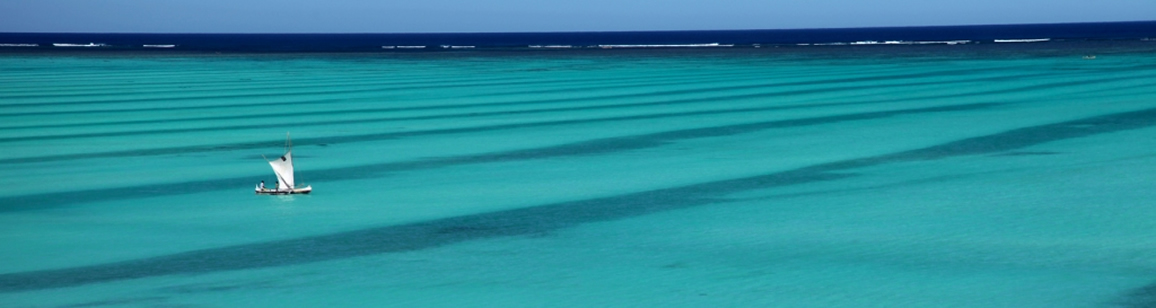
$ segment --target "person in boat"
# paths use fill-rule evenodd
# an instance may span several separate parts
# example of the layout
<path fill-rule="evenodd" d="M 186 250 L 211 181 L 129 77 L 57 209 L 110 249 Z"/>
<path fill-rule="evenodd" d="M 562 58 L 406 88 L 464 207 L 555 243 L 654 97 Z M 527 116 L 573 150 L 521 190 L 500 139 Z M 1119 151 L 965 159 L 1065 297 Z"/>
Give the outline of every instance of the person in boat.
<path fill-rule="evenodd" d="M 263 180 L 262 180 L 259 185 L 260 190 L 265 190 L 265 184 Z"/>

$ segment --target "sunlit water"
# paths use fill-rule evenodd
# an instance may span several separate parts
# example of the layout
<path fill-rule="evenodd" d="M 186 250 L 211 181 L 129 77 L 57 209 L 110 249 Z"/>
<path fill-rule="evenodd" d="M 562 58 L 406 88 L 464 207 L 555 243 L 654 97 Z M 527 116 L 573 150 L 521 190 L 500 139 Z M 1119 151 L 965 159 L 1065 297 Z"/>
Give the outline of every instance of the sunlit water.
<path fill-rule="evenodd" d="M 978 46 L 894 47 L 792 50 L 300 55 L 8 55 L 0 58 L 0 258 L 0 304 L 35 307 L 154 306 L 520 306 L 1037 307 L 1146 306 L 1156 297 L 1156 205 L 1156 44 L 1087 43 L 1076 50 L 1021 51 Z M 310 196 L 257 196 L 251 190 L 258 181 L 274 182 L 263 156 L 280 156 L 287 131 L 292 137 L 298 182 L 315 188 Z"/>

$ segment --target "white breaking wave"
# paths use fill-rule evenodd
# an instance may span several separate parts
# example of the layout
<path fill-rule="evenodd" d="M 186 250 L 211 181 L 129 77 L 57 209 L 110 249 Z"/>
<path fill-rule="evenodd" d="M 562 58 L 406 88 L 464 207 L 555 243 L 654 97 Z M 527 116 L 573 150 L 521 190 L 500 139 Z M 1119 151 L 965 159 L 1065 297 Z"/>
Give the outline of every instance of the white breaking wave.
<path fill-rule="evenodd" d="M 173 48 L 177 46 L 178 45 L 168 44 L 144 44 L 146 45 L 141 45 L 145 48 Z"/>
<path fill-rule="evenodd" d="M 670 48 L 685 48 L 708 47 L 733 47 L 733 44 L 728 44 L 710 43 L 708 44 L 653 44 L 631 45 L 596 45 L 600 48 Z"/>
<path fill-rule="evenodd" d="M 76 44 L 66 43 L 53 43 L 53 46 L 58 47 L 104 47 L 108 45 L 101 43 Z"/>
<path fill-rule="evenodd" d="M 573 48 L 573 46 L 571 45 L 529 45 L 530 48 Z"/>
<path fill-rule="evenodd" d="M 911 44 L 946 44 L 950 45 L 963 44 L 968 44 L 973 42 L 969 40 L 952 40 L 950 41 L 918 41 L 908 42 Z"/>
<path fill-rule="evenodd" d="M 14 44 L 6 43 L 0 43 L 0 47 L 37 47 L 40 45 L 38 44 L 32 44 L 18 43 Z"/>
<path fill-rule="evenodd" d="M 996 43 L 1021 43 L 1042 42 L 1046 42 L 1052 40 L 1049 38 L 1040 38 L 1038 39 L 997 39 L 993 41 Z"/>
<path fill-rule="evenodd" d="M 973 42 L 970 40 L 959 40 L 937 41 L 901 41 L 894 40 L 890 41 L 858 41 L 846 43 L 847 42 L 821 43 L 809 44 L 805 43 L 795 44 L 799 46 L 806 46 L 810 45 L 819 46 L 831 46 L 854 45 L 916 45 L 939 44 L 955 45 L 960 44 L 968 44 Z"/>

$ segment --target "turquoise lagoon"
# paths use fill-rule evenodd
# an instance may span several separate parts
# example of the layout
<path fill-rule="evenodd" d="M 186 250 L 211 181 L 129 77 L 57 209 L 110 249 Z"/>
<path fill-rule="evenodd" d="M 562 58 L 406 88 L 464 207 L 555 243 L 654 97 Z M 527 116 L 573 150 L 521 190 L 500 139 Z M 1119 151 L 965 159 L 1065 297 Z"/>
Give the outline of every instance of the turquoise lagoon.
<path fill-rule="evenodd" d="M 7 54 L 0 57 L 0 237 L 0 304 L 13 307 L 224 306 L 540 306 L 1007 307 L 1142 307 L 1156 304 L 1156 44 L 1088 42 L 1051 47 L 935 46 L 800 47 L 775 49 L 341 54 Z M 275 179 L 262 157 L 281 155 L 286 132 L 293 136 L 298 181 L 314 186 L 313 195 L 257 196 L 251 190 L 258 181 Z"/>

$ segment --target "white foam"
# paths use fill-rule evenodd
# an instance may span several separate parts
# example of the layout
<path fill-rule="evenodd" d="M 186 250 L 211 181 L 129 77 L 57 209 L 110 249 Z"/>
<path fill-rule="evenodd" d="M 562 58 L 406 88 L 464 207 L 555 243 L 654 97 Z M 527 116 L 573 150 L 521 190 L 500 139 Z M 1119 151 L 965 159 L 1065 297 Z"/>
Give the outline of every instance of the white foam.
<path fill-rule="evenodd" d="M 573 46 L 571 45 L 529 45 L 529 48 L 573 48 Z"/>
<path fill-rule="evenodd" d="M 18 43 L 14 44 L 6 43 L 0 43 L 0 47 L 37 47 L 40 45 L 38 44 L 34 44 Z"/>
<path fill-rule="evenodd" d="M 904 41 L 903 44 L 945 44 L 949 45 L 964 44 L 968 44 L 973 41 L 967 40 L 951 40 L 949 41 L 909 41 L 911 42 Z"/>
<path fill-rule="evenodd" d="M 812 44 L 804 43 L 795 44 L 801 46 L 807 46 L 811 45 L 818 46 L 831 46 L 854 45 L 916 45 L 939 44 L 955 45 L 960 44 L 968 44 L 973 42 L 970 40 L 960 40 L 938 41 L 903 41 L 899 40 L 881 41 L 872 41 L 868 40 L 868 41 L 843 42 L 823 43 L 816 43 Z"/>
<path fill-rule="evenodd" d="M 142 46 L 145 48 L 173 48 L 177 46 L 178 45 L 168 44 L 157 44 L 149 45 L 151 44 L 146 44 Z"/>
<path fill-rule="evenodd" d="M 996 43 L 1021 43 L 1042 42 L 1046 42 L 1052 40 L 1049 38 L 1040 38 L 1038 39 L 997 39 L 993 41 Z"/>
<path fill-rule="evenodd" d="M 53 46 L 58 47 L 104 47 L 108 45 L 101 43 L 76 44 L 66 43 L 53 43 Z"/>
<path fill-rule="evenodd" d="M 597 47 L 606 49 L 615 48 L 688 48 L 711 47 L 733 47 L 733 44 L 728 44 L 711 43 L 707 44 L 652 44 L 630 45 L 621 44 L 601 45 L 597 45 Z"/>
<path fill-rule="evenodd" d="M 425 46 L 395 46 L 396 48 L 403 49 L 423 49 L 427 47 Z"/>

